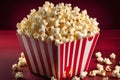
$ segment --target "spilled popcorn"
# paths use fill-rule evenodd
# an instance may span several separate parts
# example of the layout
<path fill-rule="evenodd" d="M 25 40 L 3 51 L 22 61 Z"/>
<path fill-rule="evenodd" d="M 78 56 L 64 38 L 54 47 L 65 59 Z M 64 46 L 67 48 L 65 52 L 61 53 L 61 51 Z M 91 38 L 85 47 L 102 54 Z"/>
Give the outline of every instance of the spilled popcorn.
<path fill-rule="evenodd" d="M 111 72 L 111 75 L 109 75 L 116 78 L 120 78 L 120 66 L 118 65 L 115 66 L 113 71 L 112 68 L 111 70 L 110 64 L 107 64 L 103 61 L 102 63 L 105 63 L 106 65 L 104 68 L 104 64 L 101 64 L 101 62 L 99 63 L 97 63 L 96 68 L 98 69 L 94 70 L 92 70 L 88 73 L 87 71 L 80 72 L 82 73 L 78 76 L 75 76 L 71 79 L 74 80 L 79 80 L 83 79 L 81 80 L 86 79 L 84 78 L 88 75 L 92 77 L 98 76 L 100 76 L 98 75 L 103 76 L 102 80 L 109 80 L 109 78 L 106 74 L 107 72 Z M 19 61 L 24 59 L 25 61 L 25 57 L 23 52 L 22 51 L 20 58 L 17 60 L 19 60 L 17 64 L 13 64 L 12 67 L 13 71 L 15 71 L 15 78 L 18 79 L 24 79 L 24 75 L 22 71 L 20 71 L 21 67 L 23 67 L 27 66 L 27 64 L 26 62 L 24 66 L 20 66 L 18 65 Z M 110 59 L 109 58 L 103 58 L 104 60 L 108 59 L 109 61 L 110 62 L 111 62 L 112 65 L 112 62 L 110 60 L 111 59 L 113 59 L 117 58 L 115 57 L 116 55 L 112 53 L 113 54 L 111 54 L 108 56 L 114 55 L 114 58 L 110 58 Z M 101 51 L 99 56 L 96 56 L 96 58 L 101 57 L 102 59 L 102 56 Z M 58 80 L 54 77 L 51 77 L 51 80 Z"/>
<path fill-rule="evenodd" d="M 46 1 L 44 5 L 43 6 L 38 8 L 38 10 L 32 9 L 29 15 L 26 16 L 28 17 L 23 18 L 23 20 L 19 23 L 17 23 L 17 30 L 18 34 L 23 35 L 25 35 L 29 37 L 33 37 L 33 38 L 41 40 L 41 41 L 50 42 L 54 43 L 55 45 L 59 45 L 63 43 L 69 42 L 82 38 L 95 35 L 95 34 L 99 33 L 100 29 L 98 27 L 99 24 L 96 19 L 91 17 L 87 14 L 87 10 L 80 11 L 80 7 L 79 9 L 76 5 L 76 7 L 72 8 L 71 4 L 68 4 L 60 3 L 56 5 L 47 1 Z"/>
<path fill-rule="evenodd" d="M 15 78 L 18 79 L 20 78 L 21 79 L 25 78 L 24 77 L 24 76 L 21 70 L 21 67 L 26 67 L 27 65 L 27 63 L 23 52 L 21 52 L 21 56 L 19 57 L 18 62 L 17 64 L 13 64 L 12 66 L 12 70 L 15 71 Z"/>

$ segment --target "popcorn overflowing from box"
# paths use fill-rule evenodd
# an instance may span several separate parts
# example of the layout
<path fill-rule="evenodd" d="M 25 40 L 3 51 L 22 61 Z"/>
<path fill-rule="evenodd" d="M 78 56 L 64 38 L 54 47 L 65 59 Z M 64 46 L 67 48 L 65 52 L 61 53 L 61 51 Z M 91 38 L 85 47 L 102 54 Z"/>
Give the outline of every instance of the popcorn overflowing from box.
<path fill-rule="evenodd" d="M 80 10 L 77 6 L 72 9 L 71 4 L 67 4 L 61 3 L 54 5 L 55 4 L 46 1 L 42 8 L 40 6 L 37 12 L 35 9 L 32 9 L 30 14 L 19 23 L 18 22 L 17 27 L 18 37 L 22 45 L 23 50 L 24 50 L 27 63 L 31 72 L 45 76 L 49 77 L 53 76 L 58 80 L 60 80 L 64 78 L 71 77 L 76 75 L 80 75 L 80 73 L 88 69 L 89 63 L 96 44 L 99 34 L 98 21 L 97 23 L 96 18 L 93 18 L 89 17 L 86 10 L 84 10 L 80 12 Z"/>

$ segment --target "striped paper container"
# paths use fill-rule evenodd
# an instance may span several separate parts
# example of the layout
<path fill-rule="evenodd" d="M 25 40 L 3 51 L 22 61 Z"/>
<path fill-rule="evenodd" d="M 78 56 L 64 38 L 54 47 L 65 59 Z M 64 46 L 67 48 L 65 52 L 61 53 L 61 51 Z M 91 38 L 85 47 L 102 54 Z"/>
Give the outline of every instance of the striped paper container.
<path fill-rule="evenodd" d="M 51 43 L 47 43 L 33 38 L 32 37 L 28 37 L 23 35 L 20 35 L 18 34 L 19 41 L 21 42 L 23 50 L 24 50 L 25 55 L 30 71 L 36 74 L 37 74 L 48 77 L 49 78 L 53 76 L 59 80 L 63 80 L 70 77 L 77 75 L 79 75 L 81 71 L 87 70 L 91 59 L 92 54 L 94 50 L 97 40 L 99 36 L 99 34 L 94 35 L 94 36 L 81 39 L 71 42 L 69 42 L 62 44 L 58 46 L 55 46 L 55 45 Z"/>

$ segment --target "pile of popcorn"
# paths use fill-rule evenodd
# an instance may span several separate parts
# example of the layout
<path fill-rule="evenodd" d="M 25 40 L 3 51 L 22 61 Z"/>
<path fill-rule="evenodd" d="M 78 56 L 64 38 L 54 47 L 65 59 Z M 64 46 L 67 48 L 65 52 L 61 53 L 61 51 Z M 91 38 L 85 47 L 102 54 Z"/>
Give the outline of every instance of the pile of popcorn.
<path fill-rule="evenodd" d="M 27 63 L 23 52 L 21 52 L 21 55 L 19 59 L 17 60 L 19 60 L 17 64 L 13 64 L 12 67 L 12 68 L 15 73 L 15 78 L 18 79 L 23 79 L 24 77 L 24 76 L 21 70 L 21 67 L 26 67 L 27 65 Z"/>
<path fill-rule="evenodd" d="M 55 44 L 56 45 L 63 44 L 61 43 L 69 42 L 82 38 L 95 35 L 95 34 L 99 33 L 100 29 L 98 28 L 98 24 L 99 24 L 96 20 L 96 18 L 92 18 L 88 15 L 86 10 L 80 11 L 80 8 L 76 7 L 72 8 L 71 4 L 68 4 L 60 3 L 56 5 L 47 1 L 46 1 L 44 5 L 43 6 L 38 8 L 38 10 L 32 9 L 29 15 L 26 16 L 28 17 L 23 18 L 23 20 L 19 23 L 16 25 L 18 29 L 17 30 L 18 34 L 23 35 L 27 35 L 25 36 L 32 37 L 38 39 L 42 41 L 51 42 Z"/>

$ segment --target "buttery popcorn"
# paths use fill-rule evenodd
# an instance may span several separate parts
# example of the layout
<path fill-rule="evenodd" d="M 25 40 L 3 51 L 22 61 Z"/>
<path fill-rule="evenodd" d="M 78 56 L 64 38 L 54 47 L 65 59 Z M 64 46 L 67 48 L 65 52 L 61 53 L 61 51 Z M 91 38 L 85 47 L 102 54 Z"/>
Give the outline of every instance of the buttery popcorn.
<path fill-rule="evenodd" d="M 111 53 L 110 56 L 111 59 L 115 59 L 116 57 L 115 53 Z"/>
<path fill-rule="evenodd" d="M 18 64 L 14 64 L 13 63 L 12 68 L 14 71 L 20 70 L 20 66 L 19 68 Z"/>
<path fill-rule="evenodd" d="M 24 76 L 22 72 L 17 72 L 15 75 L 16 80 L 17 79 L 22 78 L 24 78 Z"/>
<path fill-rule="evenodd" d="M 107 71 L 111 71 L 111 70 L 110 66 L 106 66 L 105 70 Z"/>
<path fill-rule="evenodd" d="M 112 63 L 109 58 L 104 58 L 104 63 L 108 64 L 112 64 Z"/>
<path fill-rule="evenodd" d="M 51 80 L 58 80 L 53 77 L 51 77 Z"/>
<path fill-rule="evenodd" d="M 80 80 L 80 77 L 75 76 L 71 79 L 74 80 Z"/>
<path fill-rule="evenodd" d="M 81 71 L 80 78 L 84 79 L 87 75 L 89 73 L 86 71 L 82 72 Z"/>
<path fill-rule="evenodd" d="M 68 4 L 60 3 L 56 5 L 47 1 L 46 1 L 44 5 L 43 6 L 38 8 L 38 10 L 32 9 L 29 15 L 26 16 L 28 17 L 23 18 L 23 20 L 19 23 L 16 25 L 18 29 L 17 30 L 18 34 L 23 35 L 25 35 L 29 37 L 33 37 L 40 40 L 48 42 L 52 42 L 56 45 L 63 44 L 61 43 L 69 42 L 82 38 L 95 35 L 96 34 L 100 31 L 98 27 L 99 23 L 96 20 L 96 18 L 92 18 L 87 14 L 87 10 L 80 11 L 80 8 L 76 7 L 72 8 L 71 4 Z"/>
<path fill-rule="evenodd" d="M 105 77 L 101 80 L 109 80 L 109 78 L 107 77 Z"/>
<path fill-rule="evenodd" d="M 102 57 L 102 53 L 100 52 L 96 52 L 95 55 L 97 58 Z"/>

